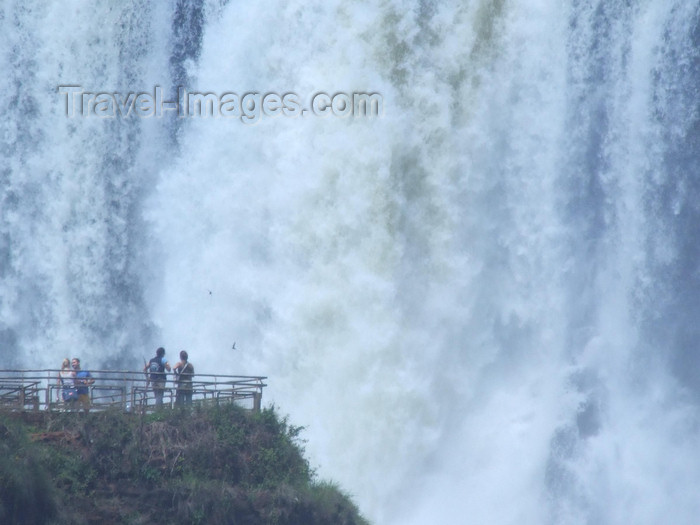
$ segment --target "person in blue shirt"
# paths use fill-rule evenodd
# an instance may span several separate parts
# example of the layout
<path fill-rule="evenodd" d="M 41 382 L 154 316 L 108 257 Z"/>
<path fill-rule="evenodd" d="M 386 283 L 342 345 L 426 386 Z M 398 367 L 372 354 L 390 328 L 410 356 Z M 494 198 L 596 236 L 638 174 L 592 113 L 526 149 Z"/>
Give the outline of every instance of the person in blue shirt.
<path fill-rule="evenodd" d="M 85 412 L 88 412 L 90 407 L 90 392 L 89 387 L 95 382 L 88 370 L 81 370 L 80 363 L 80 359 L 74 357 L 71 361 L 71 365 L 74 371 L 74 383 L 78 397 L 77 404 L 85 410 Z"/>

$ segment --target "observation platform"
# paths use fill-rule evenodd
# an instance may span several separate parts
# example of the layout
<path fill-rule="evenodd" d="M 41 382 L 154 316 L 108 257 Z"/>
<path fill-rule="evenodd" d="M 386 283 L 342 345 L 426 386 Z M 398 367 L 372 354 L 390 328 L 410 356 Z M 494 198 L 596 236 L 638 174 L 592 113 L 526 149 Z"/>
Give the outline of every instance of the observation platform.
<path fill-rule="evenodd" d="M 76 402 L 63 402 L 61 393 L 64 388 L 58 378 L 59 369 L 43 369 L 41 370 L 0 370 L 0 410 L 21 411 L 54 411 L 79 410 L 81 406 Z M 144 372 L 101 370 L 89 370 L 94 383 L 89 387 L 90 411 L 118 408 L 126 412 L 151 412 L 155 410 L 155 397 L 151 383 Z M 192 394 L 193 405 L 229 403 L 239 404 L 254 411 L 260 411 L 263 389 L 267 378 L 262 376 L 243 376 L 212 374 L 196 374 L 192 383 Z M 176 387 L 173 373 L 168 373 L 163 395 L 163 408 L 175 406 Z"/>

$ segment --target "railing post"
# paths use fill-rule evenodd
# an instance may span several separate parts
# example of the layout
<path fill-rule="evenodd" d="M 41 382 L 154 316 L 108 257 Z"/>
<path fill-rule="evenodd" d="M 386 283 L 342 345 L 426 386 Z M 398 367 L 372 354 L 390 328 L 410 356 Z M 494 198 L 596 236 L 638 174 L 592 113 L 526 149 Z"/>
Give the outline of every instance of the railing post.
<path fill-rule="evenodd" d="M 37 382 L 35 388 L 35 392 L 32 393 L 33 408 L 35 412 L 39 410 L 40 400 L 40 395 L 39 382 Z"/>
<path fill-rule="evenodd" d="M 47 370 L 47 385 L 45 399 L 46 397 L 45 407 L 46 411 L 50 411 L 51 393 L 51 372 Z"/>
<path fill-rule="evenodd" d="M 261 404 L 262 392 L 254 392 L 253 397 L 253 411 L 256 412 L 260 412 L 261 408 Z"/>

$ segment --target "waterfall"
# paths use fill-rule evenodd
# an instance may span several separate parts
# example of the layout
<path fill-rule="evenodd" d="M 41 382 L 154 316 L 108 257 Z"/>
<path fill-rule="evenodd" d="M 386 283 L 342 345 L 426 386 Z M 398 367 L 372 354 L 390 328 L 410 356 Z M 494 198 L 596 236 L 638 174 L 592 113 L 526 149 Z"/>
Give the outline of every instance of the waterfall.
<path fill-rule="evenodd" d="M 392 525 L 445 523 L 558 524 L 694 523 L 700 507 L 695 493 L 700 483 L 698 349 L 700 184 L 700 2 L 676 0 L 614 1 L 473 0 L 465 2 L 284 2 L 190 1 L 53 4 L 37 0 L 0 6 L 0 113 L 0 346 L 6 366 L 57 366 L 63 356 L 81 355 L 89 367 L 135 367 L 161 344 L 172 358 L 184 347 L 198 371 L 269 376 L 264 398 L 305 428 L 307 455 L 320 476 L 340 482 L 374 523 Z M 98 99 L 70 110 L 70 89 L 116 94 L 123 103 L 156 93 L 180 109 L 139 113 L 105 116 Z M 345 116 L 342 102 L 358 93 L 379 95 L 381 114 Z M 327 94 L 330 111 L 314 115 L 313 96 Z"/>
<path fill-rule="evenodd" d="M 2 90 L 0 137 L 0 204 L 2 211 L 0 226 L 0 340 L 6 366 L 56 367 L 63 356 L 82 355 L 89 362 L 116 365 L 137 345 L 152 341 L 157 328 L 151 323 L 143 293 L 143 282 L 151 270 L 141 248 L 149 243 L 140 207 L 149 186 L 154 184 L 164 153 L 157 147 L 143 147 L 158 141 L 157 123 L 131 120 L 67 118 L 66 107 L 58 92 L 59 85 L 82 85 L 87 89 L 125 91 L 135 84 L 153 83 L 162 68 L 163 41 L 170 28 L 159 26 L 159 15 L 138 2 L 123 2 L 118 6 L 89 6 L 79 2 L 52 3 L 31 1 L 4 3 L 0 9 Z"/>

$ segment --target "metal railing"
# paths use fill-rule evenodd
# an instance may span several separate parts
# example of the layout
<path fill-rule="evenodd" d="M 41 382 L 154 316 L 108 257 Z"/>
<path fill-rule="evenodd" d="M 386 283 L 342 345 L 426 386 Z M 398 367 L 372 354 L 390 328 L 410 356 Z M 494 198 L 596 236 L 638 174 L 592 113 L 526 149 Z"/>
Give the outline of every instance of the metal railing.
<path fill-rule="evenodd" d="M 72 380 L 68 379 L 61 384 L 57 369 L 36 370 L 0 370 L 0 409 L 24 411 L 31 410 L 37 411 L 44 410 L 50 411 L 79 410 L 86 408 L 80 402 L 63 400 L 63 391 L 74 387 Z M 116 407 L 126 411 L 152 411 L 157 407 L 153 384 L 144 372 L 99 370 L 90 370 L 90 375 L 94 382 L 86 387 L 90 410 L 102 410 Z M 192 382 L 192 404 L 237 403 L 256 411 L 260 411 L 265 376 L 242 376 L 215 374 L 197 374 Z M 163 407 L 175 407 L 177 387 L 173 374 L 168 373 L 163 388 Z"/>

